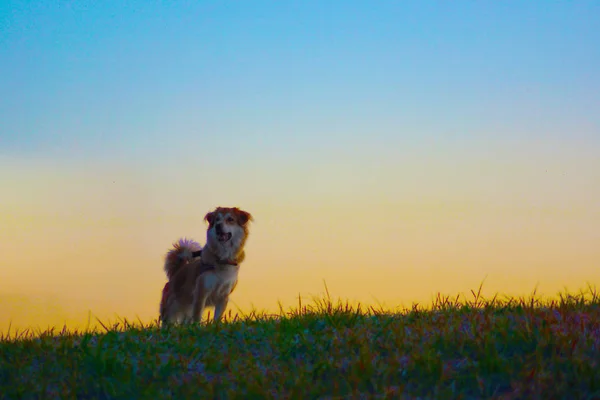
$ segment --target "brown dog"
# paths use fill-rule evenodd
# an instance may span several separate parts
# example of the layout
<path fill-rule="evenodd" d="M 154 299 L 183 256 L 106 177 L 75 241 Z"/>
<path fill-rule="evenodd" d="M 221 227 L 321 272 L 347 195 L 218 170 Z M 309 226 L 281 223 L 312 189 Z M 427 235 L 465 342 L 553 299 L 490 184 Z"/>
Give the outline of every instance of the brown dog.
<path fill-rule="evenodd" d="M 203 218 L 209 223 L 206 245 L 203 249 L 196 241 L 181 238 L 166 255 L 164 269 L 169 280 L 164 289 L 160 309 L 160 318 L 163 323 L 200 322 L 205 307 L 214 307 L 214 322 L 220 320 L 227 306 L 230 295 L 237 285 L 239 266 L 245 257 L 244 246 L 248 236 L 248 222 L 253 219 L 250 214 L 237 208 L 218 207 Z"/>

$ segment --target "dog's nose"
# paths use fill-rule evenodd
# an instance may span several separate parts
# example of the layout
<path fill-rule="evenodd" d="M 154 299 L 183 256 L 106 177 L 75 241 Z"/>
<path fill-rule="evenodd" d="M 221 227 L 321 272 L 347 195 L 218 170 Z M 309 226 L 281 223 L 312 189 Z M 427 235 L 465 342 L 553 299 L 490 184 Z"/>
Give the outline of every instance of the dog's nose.
<path fill-rule="evenodd" d="M 222 225 L 221 223 L 218 223 L 215 225 L 215 229 L 218 234 L 222 233 Z"/>

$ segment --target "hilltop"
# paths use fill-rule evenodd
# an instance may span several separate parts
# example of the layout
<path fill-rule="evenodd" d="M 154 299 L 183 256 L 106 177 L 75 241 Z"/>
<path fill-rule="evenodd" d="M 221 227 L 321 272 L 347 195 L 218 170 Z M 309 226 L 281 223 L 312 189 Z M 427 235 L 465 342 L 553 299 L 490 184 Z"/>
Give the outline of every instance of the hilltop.
<path fill-rule="evenodd" d="M 32 398 L 122 399 L 201 398 L 416 398 L 600 398 L 600 299 L 592 289 L 575 295 L 564 294 L 555 300 L 542 301 L 534 296 L 527 298 L 484 299 L 476 292 L 470 300 L 439 296 L 428 309 L 418 307 L 396 312 L 354 306 L 328 298 L 273 316 L 256 313 L 217 324 L 160 328 L 156 324 L 142 325 L 122 321 L 101 331 L 84 332 L 68 331 L 5 336 L 0 343 L 0 397 L 9 399 Z"/>

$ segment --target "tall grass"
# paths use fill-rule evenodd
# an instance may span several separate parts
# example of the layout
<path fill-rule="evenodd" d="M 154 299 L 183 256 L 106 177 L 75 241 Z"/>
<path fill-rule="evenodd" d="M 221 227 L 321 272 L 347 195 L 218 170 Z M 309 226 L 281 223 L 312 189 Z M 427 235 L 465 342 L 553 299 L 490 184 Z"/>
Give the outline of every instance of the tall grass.
<path fill-rule="evenodd" d="M 155 322 L 148 324 L 124 320 L 89 331 L 50 330 L 42 332 L 23 331 L 4 335 L 0 342 L 0 397 L 9 399 L 60 398 L 70 399 L 255 398 L 325 399 L 344 398 L 418 398 L 454 399 L 497 398 L 509 399 L 600 398 L 600 297 L 592 286 L 575 294 L 562 293 L 555 299 L 544 300 L 535 294 L 521 298 L 499 297 L 483 298 L 480 287 L 467 298 L 438 295 L 429 307 L 418 306 L 396 311 L 351 304 L 341 300 L 332 300 L 328 294 L 306 305 L 299 302 L 298 307 L 271 315 L 255 311 L 245 315 L 229 313 L 224 323 L 160 328 Z"/>

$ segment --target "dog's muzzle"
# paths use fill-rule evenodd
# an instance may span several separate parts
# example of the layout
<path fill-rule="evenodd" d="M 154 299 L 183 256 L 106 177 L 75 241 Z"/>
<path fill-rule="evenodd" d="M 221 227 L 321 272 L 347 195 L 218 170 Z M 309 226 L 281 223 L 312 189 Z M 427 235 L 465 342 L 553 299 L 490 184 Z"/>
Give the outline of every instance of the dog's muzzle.
<path fill-rule="evenodd" d="M 230 240 L 232 236 L 231 232 L 224 232 L 223 229 L 222 224 L 217 224 L 215 227 L 215 232 L 217 236 L 219 242 L 226 242 Z"/>

